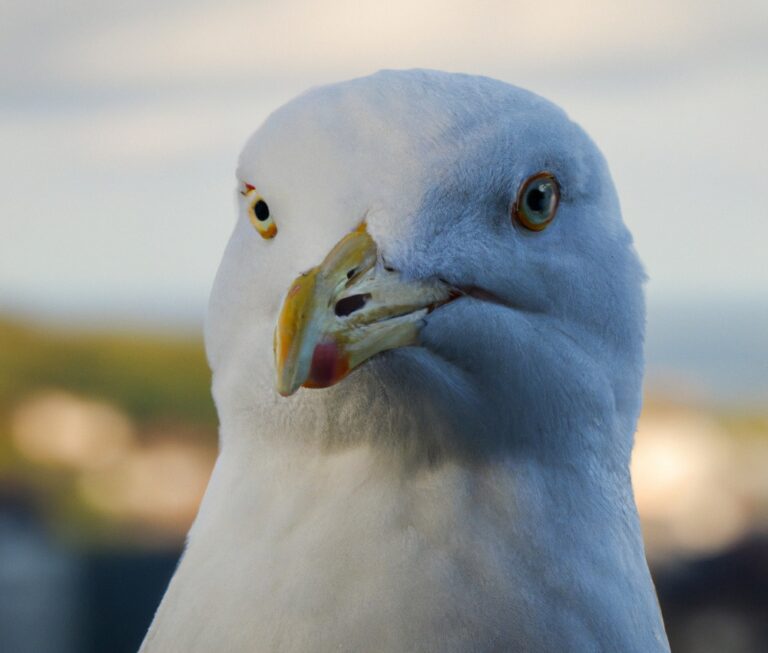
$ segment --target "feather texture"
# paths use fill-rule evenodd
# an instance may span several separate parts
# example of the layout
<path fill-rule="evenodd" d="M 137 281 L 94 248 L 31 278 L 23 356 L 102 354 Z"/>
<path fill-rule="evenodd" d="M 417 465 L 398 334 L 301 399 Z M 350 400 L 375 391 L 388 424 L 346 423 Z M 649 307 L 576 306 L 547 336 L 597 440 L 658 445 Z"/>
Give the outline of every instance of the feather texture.
<path fill-rule="evenodd" d="M 556 106 L 526 91 L 491 79 L 427 71 L 389 71 L 310 91 L 275 112 L 249 141 L 241 156 L 237 176 L 263 196 L 278 227 L 277 237 L 266 242 L 254 231 L 242 206 L 212 292 L 206 338 L 221 426 L 221 452 L 184 555 L 142 647 L 144 652 L 219 651 L 665 651 L 669 650 L 645 556 L 627 468 L 640 404 L 643 360 L 643 271 L 634 251 L 605 162 L 588 137 Z M 272 334 L 282 298 L 295 274 L 318 263 L 338 239 L 364 219 L 387 264 L 411 279 L 439 278 L 458 286 L 483 288 L 501 301 L 465 296 L 426 316 L 419 345 L 377 355 L 336 386 L 280 397 L 275 391 Z M 542 169 L 556 175 L 563 194 L 554 222 L 541 233 L 527 232 L 512 221 L 510 209 L 522 181 Z"/>

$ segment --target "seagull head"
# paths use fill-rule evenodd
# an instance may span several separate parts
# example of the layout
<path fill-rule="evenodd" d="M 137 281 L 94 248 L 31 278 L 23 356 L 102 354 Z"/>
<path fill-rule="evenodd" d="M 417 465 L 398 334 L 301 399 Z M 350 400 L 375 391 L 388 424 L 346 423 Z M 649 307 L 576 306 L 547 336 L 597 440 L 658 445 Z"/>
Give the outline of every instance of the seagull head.
<path fill-rule="evenodd" d="M 499 446 L 529 450 L 547 456 L 578 448 L 602 448 L 607 442 L 583 434 L 598 431 L 631 433 L 640 407 L 643 325 L 642 273 L 604 159 L 587 135 L 555 105 L 525 90 L 487 78 L 427 71 L 390 71 L 309 91 L 273 113 L 244 146 L 237 172 L 237 221 L 214 286 L 205 336 L 225 438 L 228 422 L 252 421 L 254 433 L 276 425 L 329 442 L 358 437 L 424 452 L 479 454 Z M 609 446 L 625 465 L 632 436 Z"/>

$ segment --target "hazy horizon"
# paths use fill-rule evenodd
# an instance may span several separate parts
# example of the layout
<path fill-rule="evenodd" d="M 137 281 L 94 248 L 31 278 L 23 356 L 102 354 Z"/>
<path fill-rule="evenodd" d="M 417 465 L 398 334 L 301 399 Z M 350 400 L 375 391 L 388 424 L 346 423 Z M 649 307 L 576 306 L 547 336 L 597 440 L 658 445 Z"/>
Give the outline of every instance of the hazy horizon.
<path fill-rule="evenodd" d="M 702 401 L 723 407 L 766 408 L 768 400 L 768 297 L 760 303 L 739 298 L 706 300 L 689 298 L 685 300 L 653 300 L 649 302 L 646 341 L 646 387 L 652 391 L 666 393 L 671 400 Z M 5 306 L 0 305 L 0 318 L 16 319 L 50 327 L 89 331 L 158 332 L 173 336 L 202 338 L 205 309 L 203 305 L 181 307 L 162 303 L 151 306 L 123 305 L 120 310 L 105 311 L 103 306 L 80 307 L 65 311 Z"/>

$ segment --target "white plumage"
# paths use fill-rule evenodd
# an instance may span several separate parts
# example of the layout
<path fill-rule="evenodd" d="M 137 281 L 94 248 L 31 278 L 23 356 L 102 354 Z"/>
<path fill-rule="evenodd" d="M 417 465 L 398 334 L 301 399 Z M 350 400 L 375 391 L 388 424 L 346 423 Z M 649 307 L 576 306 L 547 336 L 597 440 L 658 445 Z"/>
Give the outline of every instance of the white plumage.
<path fill-rule="evenodd" d="M 239 183 L 253 185 L 267 203 L 279 231 L 273 240 L 262 240 L 249 221 L 247 203 L 238 195 L 240 213 L 212 292 L 206 338 L 221 426 L 221 452 L 182 560 L 141 650 L 149 652 L 332 651 L 668 651 L 668 646 L 645 556 L 627 469 L 641 394 L 643 321 L 642 270 L 634 252 L 605 163 L 587 136 L 554 105 L 525 91 L 490 79 L 425 71 L 388 72 L 310 91 L 272 114 L 245 146 L 238 170 Z M 276 393 L 273 335 L 283 299 L 297 273 L 319 264 L 334 245 L 364 219 L 378 251 L 377 271 L 393 267 L 405 284 L 441 281 L 465 294 L 419 318 L 420 344 L 379 353 L 331 388 L 305 389 L 285 398 Z M 553 224 L 541 232 L 524 230 L 511 216 L 521 183 L 539 170 L 557 178 L 562 195 Z"/>

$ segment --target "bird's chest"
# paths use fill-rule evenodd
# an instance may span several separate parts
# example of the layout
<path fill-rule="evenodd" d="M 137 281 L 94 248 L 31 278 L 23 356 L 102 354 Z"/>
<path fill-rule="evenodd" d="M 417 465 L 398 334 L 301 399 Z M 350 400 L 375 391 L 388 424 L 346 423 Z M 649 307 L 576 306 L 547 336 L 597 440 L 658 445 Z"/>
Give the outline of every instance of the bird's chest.
<path fill-rule="evenodd" d="M 604 624 L 592 623 L 594 614 L 610 614 L 617 601 L 591 584 L 595 578 L 620 579 L 623 572 L 593 546 L 592 529 L 569 530 L 578 520 L 565 517 L 561 501 L 547 502 L 546 484 L 530 465 L 486 467 L 482 470 L 448 464 L 430 472 L 394 474 L 364 453 L 352 451 L 337 456 L 266 464 L 260 469 L 249 468 L 240 461 L 220 460 L 190 538 L 188 549 L 159 610 L 152 636 L 158 651 L 216 651 L 224 634 L 230 651 L 383 651 L 594 650 L 594 636 L 615 622 L 614 615 Z"/>
<path fill-rule="evenodd" d="M 525 612 L 525 603 L 532 599 L 519 589 L 528 584 L 526 562 L 515 552 L 514 505 L 501 478 L 484 487 L 460 469 L 446 469 L 444 474 L 395 479 L 365 472 L 349 459 L 344 470 L 314 468 L 289 483 L 284 476 L 272 475 L 272 482 L 247 500 L 230 495 L 227 511 L 200 515 L 209 521 L 194 534 L 184 564 L 207 576 L 206 602 L 220 620 L 230 624 L 244 638 L 243 646 L 259 645 L 258 650 L 410 650 L 409 642 L 423 641 L 423 633 L 435 634 L 434 650 L 473 650 L 478 643 L 508 642 L 509 612 Z M 199 541 L 217 532 L 217 547 L 201 547 Z M 233 530 L 234 513 L 244 516 Z M 218 569 L 211 584 L 211 567 Z"/>

